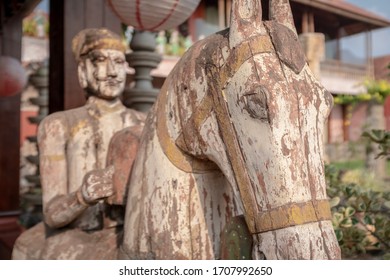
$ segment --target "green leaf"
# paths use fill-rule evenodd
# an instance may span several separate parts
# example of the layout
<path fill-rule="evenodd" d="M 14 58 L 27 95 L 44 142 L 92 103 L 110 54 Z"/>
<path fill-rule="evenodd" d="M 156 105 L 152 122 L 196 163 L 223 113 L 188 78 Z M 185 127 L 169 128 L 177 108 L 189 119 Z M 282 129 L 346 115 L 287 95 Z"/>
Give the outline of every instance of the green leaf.
<path fill-rule="evenodd" d="M 339 243 L 343 238 L 343 233 L 340 229 L 336 229 L 335 232 L 336 237 Z"/>
<path fill-rule="evenodd" d="M 356 209 L 361 212 L 362 212 L 366 211 L 366 204 L 363 202 L 362 202 L 358 204 L 358 208 Z"/>
<path fill-rule="evenodd" d="M 367 137 L 373 141 L 377 143 L 381 142 L 385 139 L 386 135 L 386 132 L 383 130 L 373 130 L 369 131 L 365 131 L 362 135 L 363 137 Z"/>
<path fill-rule="evenodd" d="M 373 202 L 372 204 L 371 202 L 369 209 L 370 207 L 370 210 L 375 212 L 380 210 L 381 209 L 381 205 L 383 205 L 379 202 Z"/>
<path fill-rule="evenodd" d="M 333 197 L 329 202 L 331 208 L 335 207 L 335 206 L 339 205 L 340 201 L 340 197 L 336 196 L 337 197 Z"/>
<path fill-rule="evenodd" d="M 352 219 L 350 218 L 346 218 L 342 220 L 340 224 L 340 227 L 345 228 L 350 228 L 352 225 Z"/>
<path fill-rule="evenodd" d="M 336 228 L 340 225 L 341 221 L 344 219 L 344 215 L 341 213 L 340 213 L 337 212 L 333 214 L 332 221 L 333 226 Z"/>
<path fill-rule="evenodd" d="M 357 246 L 356 247 L 357 251 L 362 252 L 360 253 L 365 253 L 366 251 L 365 247 L 361 244 L 359 243 L 355 245 Z"/>
<path fill-rule="evenodd" d="M 348 207 L 346 208 L 344 213 L 346 217 L 350 217 L 354 215 L 356 211 L 353 207 Z"/>
<path fill-rule="evenodd" d="M 363 222 L 368 225 L 373 225 L 374 223 L 374 222 L 370 216 L 369 215 L 365 215 L 364 219 L 363 217 Z"/>
<path fill-rule="evenodd" d="M 356 192 L 356 188 L 355 188 L 356 186 L 352 184 L 349 184 L 348 187 L 347 185 L 345 190 L 348 197 L 349 197 L 355 194 Z"/>

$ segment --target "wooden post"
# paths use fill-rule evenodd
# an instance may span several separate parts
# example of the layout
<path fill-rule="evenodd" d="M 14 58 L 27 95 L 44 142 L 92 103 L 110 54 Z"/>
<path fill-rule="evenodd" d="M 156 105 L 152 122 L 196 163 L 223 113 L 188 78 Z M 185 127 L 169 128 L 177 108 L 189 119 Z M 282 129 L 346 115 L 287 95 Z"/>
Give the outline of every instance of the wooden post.
<path fill-rule="evenodd" d="M 302 33 L 314 33 L 315 31 L 314 15 L 313 12 L 309 11 L 304 11 L 302 15 Z"/>
<path fill-rule="evenodd" d="M 231 14 L 232 0 L 227 0 L 226 7 L 227 22 L 227 26 L 230 26 Z"/>
<path fill-rule="evenodd" d="M 51 113 L 64 110 L 64 78 L 65 72 L 64 65 L 65 61 L 64 46 L 64 0 L 56 0 L 54 1 L 50 1 L 50 32 L 49 30 L 50 43 L 49 47 L 50 51 L 49 65 L 50 69 L 49 74 L 49 113 Z"/>
<path fill-rule="evenodd" d="M 134 87 L 126 88 L 123 94 L 123 99 L 124 105 L 137 111 L 148 112 L 156 100 L 159 92 L 159 89 L 154 88 L 152 82 L 153 79 L 149 73 L 158 66 L 162 59 L 162 55 L 155 51 L 156 46 L 155 33 L 148 31 L 142 31 L 136 30 L 130 43 L 130 48 L 134 51 L 125 56 L 130 67 L 135 68 L 135 75 L 134 77 L 135 83 Z"/>
<path fill-rule="evenodd" d="M 306 10 L 304 13 L 303 11 L 302 20 L 302 33 L 306 33 L 309 32 L 308 14 L 308 13 Z"/>
<path fill-rule="evenodd" d="M 218 11 L 219 27 L 220 29 L 224 29 L 226 27 L 225 16 L 225 0 L 218 0 Z"/>
<path fill-rule="evenodd" d="M 0 259 L 9 259 L 11 255 L 13 244 L 20 231 L 17 221 L 19 214 L 19 169 L 20 147 L 20 94 L 10 97 L 0 97 L 0 195 Z M 15 16 L 6 22 L 2 27 L 0 34 L 0 55 L 11 56 L 20 60 L 21 56 L 22 20 L 22 16 Z"/>
<path fill-rule="evenodd" d="M 315 32 L 315 28 L 314 15 L 312 12 L 309 12 L 308 21 L 309 19 L 309 32 L 313 33 Z"/>
<path fill-rule="evenodd" d="M 341 60 L 341 29 L 340 27 L 337 31 L 336 48 L 336 55 L 335 59 L 339 61 Z"/>
<path fill-rule="evenodd" d="M 366 34 L 366 53 L 367 71 L 369 73 L 367 73 L 369 77 L 373 77 L 374 75 L 373 61 L 372 54 L 372 32 L 368 30 L 367 30 L 365 34 Z"/>
<path fill-rule="evenodd" d="M 344 142 L 348 142 L 350 138 L 350 123 L 352 115 L 352 105 L 346 104 L 348 105 L 343 105 L 342 110 L 343 108 L 343 132 Z"/>

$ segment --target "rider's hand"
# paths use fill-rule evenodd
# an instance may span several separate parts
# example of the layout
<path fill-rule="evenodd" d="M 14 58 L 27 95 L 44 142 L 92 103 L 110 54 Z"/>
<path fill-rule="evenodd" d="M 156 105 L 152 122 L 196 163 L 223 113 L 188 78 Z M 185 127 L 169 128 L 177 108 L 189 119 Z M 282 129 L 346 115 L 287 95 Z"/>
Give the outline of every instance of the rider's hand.
<path fill-rule="evenodd" d="M 80 190 L 84 201 L 88 204 L 92 204 L 96 203 L 101 200 L 113 195 L 114 192 L 112 180 L 113 179 L 114 167 L 110 166 L 109 168 L 93 170 L 89 172 L 84 176 L 83 183 Z"/>

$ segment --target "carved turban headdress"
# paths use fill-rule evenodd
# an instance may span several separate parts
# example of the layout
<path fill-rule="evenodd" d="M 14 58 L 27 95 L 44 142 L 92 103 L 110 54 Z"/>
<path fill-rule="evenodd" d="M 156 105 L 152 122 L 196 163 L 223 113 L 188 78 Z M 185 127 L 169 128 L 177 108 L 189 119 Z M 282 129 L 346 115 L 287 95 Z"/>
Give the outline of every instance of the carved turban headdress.
<path fill-rule="evenodd" d="M 112 49 L 120 51 L 125 52 L 126 48 L 123 42 L 119 36 L 113 32 L 109 30 L 104 28 L 100 29 L 90 28 L 92 29 L 85 29 L 81 31 L 73 38 L 72 43 L 72 50 L 76 60 L 79 61 L 82 56 L 87 54 L 91 51 L 97 49 Z"/>

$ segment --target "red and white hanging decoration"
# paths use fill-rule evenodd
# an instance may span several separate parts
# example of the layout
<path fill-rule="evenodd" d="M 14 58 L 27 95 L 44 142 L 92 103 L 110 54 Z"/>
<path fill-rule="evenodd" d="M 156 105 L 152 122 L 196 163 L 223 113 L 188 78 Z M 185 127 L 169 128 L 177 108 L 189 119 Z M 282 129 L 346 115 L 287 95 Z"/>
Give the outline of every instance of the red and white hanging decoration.
<path fill-rule="evenodd" d="M 201 0 L 120 0 L 107 0 L 115 13 L 121 20 L 125 24 L 132 26 L 136 29 L 141 30 L 156 31 L 169 29 L 177 26 L 184 22 L 193 12 Z"/>

